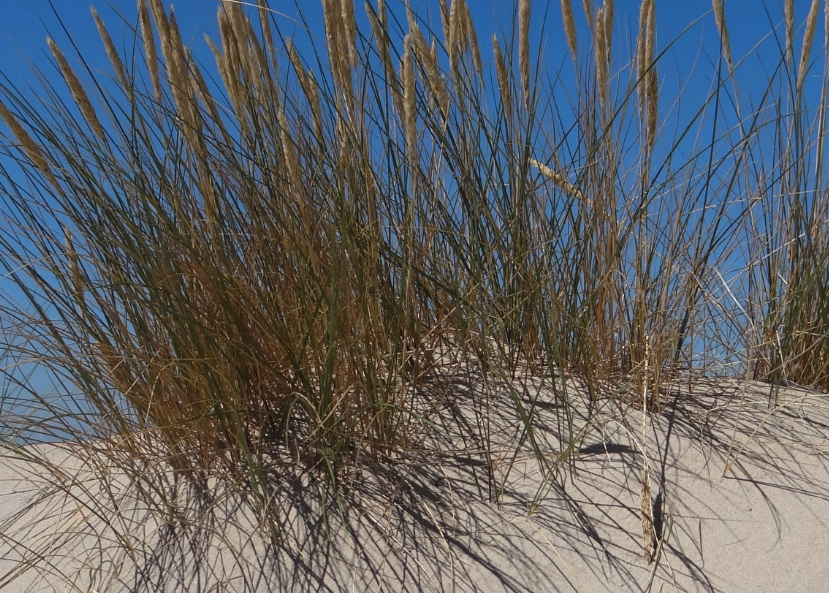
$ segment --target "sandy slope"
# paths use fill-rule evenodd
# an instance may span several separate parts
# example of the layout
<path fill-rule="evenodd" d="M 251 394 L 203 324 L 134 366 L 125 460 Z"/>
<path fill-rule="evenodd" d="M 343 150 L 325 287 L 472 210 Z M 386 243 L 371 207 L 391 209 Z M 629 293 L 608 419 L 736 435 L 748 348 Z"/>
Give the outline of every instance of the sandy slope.
<path fill-rule="evenodd" d="M 322 484 L 306 471 L 282 482 L 272 502 L 284 511 L 282 529 L 292 543 L 276 550 L 260 537 L 249 503 L 239 496 L 213 499 L 208 512 L 196 515 L 200 503 L 177 494 L 175 511 L 149 507 L 177 491 L 173 479 L 159 467 L 143 467 L 153 483 L 166 482 L 161 495 L 140 496 L 141 482 L 131 484 L 100 455 L 86 461 L 54 444 L 39 450 L 60 467 L 60 489 L 49 491 L 43 467 L 5 455 L 0 464 L 0 583 L 9 591 L 389 591 L 643 591 L 678 591 L 766 592 L 777 591 L 824 592 L 829 585 L 829 397 L 794 389 L 784 390 L 770 408 L 768 385 L 718 381 L 698 384 L 643 425 L 641 413 L 629 411 L 624 418 L 608 400 L 595 405 L 600 423 L 582 435 L 572 461 L 544 480 L 527 441 L 516 456 L 507 444 L 522 436 L 504 385 L 487 390 L 472 377 L 457 377 L 443 385 L 447 405 L 437 417 L 443 454 L 414 457 L 353 476 L 342 511 L 332 502 L 322 516 L 318 493 Z M 514 394 L 526 405 L 535 402 L 538 450 L 552 460 L 562 453 L 559 436 L 567 425 L 577 434 L 586 426 L 583 415 L 565 419 L 548 388 L 525 380 Z M 663 550 L 656 565 L 644 561 L 640 500 L 644 451 L 649 461 L 652 494 L 664 499 Z M 475 436 L 482 425 L 491 434 L 488 467 L 485 442 Z M 37 565 L 20 576 L 9 575 L 26 559 Z"/>

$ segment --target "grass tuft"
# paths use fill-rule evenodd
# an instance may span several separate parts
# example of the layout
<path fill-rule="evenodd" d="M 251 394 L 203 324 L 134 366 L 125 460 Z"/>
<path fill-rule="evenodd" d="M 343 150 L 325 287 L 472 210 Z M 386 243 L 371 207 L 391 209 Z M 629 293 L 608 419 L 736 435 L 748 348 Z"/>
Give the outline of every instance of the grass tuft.
<path fill-rule="evenodd" d="M 0 85 L 2 132 L 0 263 L 17 296 L 3 295 L 5 378 L 22 396 L 0 395 L 0 409 L 36 408 L 30 415 L 3 417 L 0 428 L 14 452 L 28 451 L 63 485 L 59 470 L 26 446 L 53 439 L 79 446 L 90 468 L 119 468 L 162 523 L 203 526 L 217 502 L 241 493 L 253 502 L 261 531 L 277 546 L 291 545 L 286 494 L 314 483 L 319 494 L 319 530 L 336 523 L 355 478 L 368 468 L 394 494 L 403 479 L 393 471 L 435 445 L 435 417 L 456 412 L 442 384 L 460 367 L 487 386 L 469 439 L 487 458 L 485 497 L 498 501 L 508 481 L 497 483 L 491 410 L 507 411 L 518 427 L 507 467 L 528 447 L 543 474 L 554 481 L 589 429 L 575 420 L 573 381 L 584 386 L 592 406 L 610 397 L 624 411 L 634 404 L 645 416 L 662 410 L 670 383 L 712 370 L 712 357 L 780 386 L 785 380 L 829 389 L 829 253 L 825 153 L 829 60 L 825 45 L 819 109 L 809 109 L 813 40 L 820 2 L 811 3 L 799 63 L 794 65 L 794 3 L 785 1 L 779 64 L 746 118 L 736 91 L 741 62 L 732 60 L 722 1 L 712 3 L 723 56 L 709 77 L 710 91 L 687 113 L 662 96 L 665 50 L 657 49 L 655 1 L 641 0 L 635 46 L 628 56 L 614 39 L 614 2 L 584 3 L 591 34 L 577 40 L 571 1 L 561 1 L 566 42 L 572 58 L 556 73 L 530 55 L 530 1 L 518 2 L 512 35 L 493 36 L 493 60 L 484 62 L 468 3 L 439 1 L 439 32 L 408 7 L 367 3 L 365 28 L 350 0 L 323 0 L 324 44 L 303 55 L 297 37 L 314 32 L 293 26 L 289 38 L 266 3 L 221 2 L 216 38 L 205 41 L 215 64 L 203 65 L 160 0 L 139 0 L 135 35 L 144 51 L 120 56 L 102 20 L 92 11 L 114 77 L 74 71 L 54 40 L 47 41 L 62 77 L 60 86 L 42 73 L 46 93 L 32 99 L 6 79 Z M 550 389 L 563 436 L 551 452 L 537 420 L 537 399 L 524 397 L 531 379 Z M 41 394 L 23 368 L 34 363 L 56 380 L 56 398 Z M 641 508 L 646 540 L 653 528 L 646 466 Z M 169 492 L 185 487 L 197 502 L 184 504 Z"/>

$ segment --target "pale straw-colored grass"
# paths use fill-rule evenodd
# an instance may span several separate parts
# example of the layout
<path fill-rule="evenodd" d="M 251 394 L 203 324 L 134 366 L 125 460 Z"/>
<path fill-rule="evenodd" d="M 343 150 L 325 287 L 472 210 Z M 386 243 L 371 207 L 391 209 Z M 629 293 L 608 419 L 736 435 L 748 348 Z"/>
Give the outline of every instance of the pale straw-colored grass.
<path fill-rule="evenodd" d="M 38 170 L 49 177 L 50 183 L 53 187 L 58 187 L 50 166 L 43 152 L 38 145 L 34 141 L 31 136 L 15 115 L 10 111 L 4 102 L 0 99 L 0 117 L 9 129 L 25 153 Z"/>
<path fill-rule="evenodd" d="M 571 0 L 561 0 L 561 9 L 565 35 L 571 54 L 574 61 L 577 59 L 577 50 L 578 50 L 576 33 L 575 28 L 575 22 Z"/>
<path fill-rule="evenodd" d="M 91 11 L 96 27 L 104 45 L 105 51 L 110 63 L 119 79 L 119 83 L 125 87 L 129 86 L 128 80 L 123 62 L 106 27 L 104 22 L 100 18 L 96 9 L 92 6 Z"/>
<path fill-rule="evenodd" d="M 156 102 L 160 100 L 162 95 L 158 69 L 158 60 L 157 51 L 150 14 L 145 0 L 139 0 L 139 20 L 146 62 Z"/>
<path fill-rule="evenodd" d="M 722 0 L 712 0 L 716 26 L 720 35 L 723 55 L 730 72 L 733 72 L 734 67 L 732 58 L 730 40 L 725 15 L 724 4 Z"/>
<path fill-rule="evenodd" d="M 811 53 L 818 16 L 821 3 L 820 0 L 812 0 L 807 17 L 803 39 L 799 64 L 797 72 L 796 91 L 797 96 L 802 94 L 802 90 L 809 64 L 809 58 Z"/>
<path fill-rule="evenodd" d="M 581 380 L 592 407 L 608 398 L 624 413 L 635 402 L 645 417 L 663 407 L 670 381 L 703 370 L 698 352 L 744 353 L 757 376 L 829 387 L 826 206 L 825 101 L 813 112 L 806 90 L 819 2 L 809 10 L 798 68 L 781 45 L 779 67 L 746 118 L 738 94 L 726 97 L 725 76 L 739 82 L 741 59 L 713 69 L 710 86 L 688 115 L 660 94 L 660 65 L 673 40 L 658 40 L 654 0 L 642 0 L 633 50 L 614 42 L 614 2 L 582 3 L 592 34 L 578 39 L 571 1 L 561 0 L 567 58 L 553 70 L 531 36 L 546 29 L 528 0 L 517 2 L 511 31 L 493 36 L 492 60 L 481 57 L 470 3 L 439 1 L 440 24 L 402 4 L 368 3 L 366 28 L 350 0 L 325 0 L 322 35 L 272 15 L 265 3 L 223 2 L 217 13 L 218 37 L 206 41 L 214 63 L 204 65 L 181 31 L 189 30 L 158 0 L 138 4 L 137 59 L 118 54 L 99 16 L 93 14 L 114 75 L 101 79 L 89 68 L 79 78 L 53 41 L 50 45 L 63 80 L 34 100 L 5 83 L 0 87 L 1 151 L 25 173 L 3 179 L 0 266 L 28 301 L 0 304 L 0 313 L 27 334 L 10 346 L 18 359 L 35 358 L 59 374 L 83 410 L 31 420 L 33 430 L 85 441 L 102 439 L 152 499 L 165 489 L 157 474 L 136 473 L 135 464 L 162 465 L 200 495 L 212 484 L 247 493 L 274 547 L 285 543 L 283 497 L 294 471 L 313 478 L 334 508 L 348 497 L 344 487 L 364 467 L 382 481 L 403 463 L 416 462 L 437 414 L 454 414 L 442 386 L 448 369 L 465 368 L 483 381 L 533 378 L 553 389 L 551 408 L 564 430 L 555 456 L 545 450 L 535 400 L 517 389 L 482 403 L 509 416 L 520 433 L 510 454 L 530 448 L 546 480 L 554 480 L 592 424 L 574 428 L 568 379 Z M 486 496 L 496 500 L 507 484 L 494 474 L 495 455 L 486 412 L 468 434 L 485 453 Z M 200 526 L 211 510 L 209 504 L 182 510 L 185 522 Z M 642 534 L 649 532 L 649 476 L 643 469 Z M 711 19 L 729 53 L 723 7 L 715 3 Z M 52 104 L 67 85 L 77 107 Z M 785 27 L 794 32 L 792 4 L 786 1 Z M 724 267 L 743 260 L 747 268 L 730 276 Z M 300 53 L 302 35 L 316 44 L 314 52 Z M 825 55 L 822 97 L 829 93 Z"/>
<path fill-rule="evenodd" d="M 67 85 L 74 100 L 87 123 L 102 142 L 106 142 L 106 135 L 86 92 L 77 76 L 58 47 L 51 38 L 47 38 L 47 43 L 51 51 L 57 62 L 64 80 Z"/>
<path fill-rule="evenodd" d="M 519 43 L 519 68 L 521 79 L 521 87 L 524 109 L 528 109 L 530 98 L 530 68 L 529 45 L 529 25 L 531 14 L 531 6 L 529 0 L 520 0 L 518 9 Z"/>

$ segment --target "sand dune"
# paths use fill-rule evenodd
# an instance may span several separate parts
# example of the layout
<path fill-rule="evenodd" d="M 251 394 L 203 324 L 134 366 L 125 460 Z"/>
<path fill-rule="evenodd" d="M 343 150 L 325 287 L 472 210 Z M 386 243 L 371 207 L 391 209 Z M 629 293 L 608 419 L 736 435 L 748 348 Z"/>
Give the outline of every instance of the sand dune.
<path fill-rule="evenodd" d="M 788 388 L 770 405 L 769 386 L 720 380 L 702 383 L 674 398 L 644 425 L 641 413 L 629 410 L 624 417 L 610 400 L 594 404 L 597 421 L 577 442 L 572 459 L 544 478 L 528 443 L 514 454 L 521 427 L 512 417 L 506 394 L 485 398 L 475 380 L 454 381 L 445 409 L 435 418 L 444 428 L 429 444 L 441 452 L 408 456 L 374 470 L 355 473 L 344 492 L 342 510 L 334 503 L 320 507 L 321 482 L 306 470 L 279 484 L 273 503 L 282 507 L 284 546 L 272 547 L 242 494 L 198 500 L 186 498 L 162 466 L 143 468 L 151 480 L 131 482 L 108 462 L 102 446 L 92 457 L 67 445 L 44 445 L 35 451 L 61 468 L 51 472 L 7 449 L 0 465 L 0 582 L 4 591 L 308 591 L 610 591 L 823 592 L 829 580 L 829 396 Z M 538 449 L 552 462 L 562 454 L 559 438 L 563 424 L 550 392 L 527 380 L 518 394 L 528 402 L 535 401 Z M 657 563 L 644 559 L 641 499 L 644 453 L 647 457 L 657 539 Z M 490 422 L 490 466 L 477 430 L 486 405 Z M 157 496 L 140 492 L 149 482 L 163 486 Z M 575 433 L 587 426 L 584 414 L 571 419 Z M 176 495 L 175 503 L 166 508 L 159 501 Z"/>

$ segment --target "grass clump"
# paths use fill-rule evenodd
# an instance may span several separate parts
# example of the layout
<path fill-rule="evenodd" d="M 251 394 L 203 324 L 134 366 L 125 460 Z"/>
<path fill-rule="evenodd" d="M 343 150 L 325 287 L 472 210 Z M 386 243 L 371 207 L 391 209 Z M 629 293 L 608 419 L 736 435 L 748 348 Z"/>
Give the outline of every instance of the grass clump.
<path fill-rule="evenodd" d="M 574 426 L 566 376 L 580 378 L 595 402 L 615 383 L 620 402 L 658 411 L 671 380 L 701 365 L 700 351 L 731 353 L 760 376 L 826 387 L 827 245 L 825 232 L 824 111 L 809 113 L 804 89 L 817 13 L 813 2 L 799 59 L 792 54 L 792 25 L 787 21 L 779 68 L 755 111 L 743 116 L 722 3 L 713 2 L 723 53 L 708 95 L 693 114 L 671 128 L 663 114 L 655 1 L 643 0 L 632 56 L 618 56 L 612 1 L 587 13 L 587 34 L 577 39 L 571 2 L 560 2 L 570 61 L 553 73 L 532 50 L 530 1 L 518 2 L 512 31 L 481 45 L 466 1 L 440 2 L 440 31 L 409 9 L 389 10 L 384 1 L 366 4 L 367 27 L 358 26 L 351 1 L 324 0 L 325 47 L 308 56 L 279 28 L 267 4 L 220 3 L 217 40 L 206 39 L 216 64 L 208 69 L 183 42 L 176 16 L 158 1 L 139 0 L 135 53 L 122 56 L 97 13 L 93 13 L 114 76 L 95 75 L 83 59 L 69 59 L 56 41 L 47 41 L 62 81 L 44 75 L 44 98 L 33 102 L 6 80 L 0 86 L 0 116 L 5 124 L 0 260 L 22 298 L 4 300 L 8 361 L 38 360 L 63 387 L 57 404 L 14 375 L 23 367 L 10 362 L 6 374 L 39 409 L 38 415 L 16 417 L 16 445 L 51 437 L 99 448 L 157 498 L 157 474 L 135 469 L 134 460 L 165 464 L 186 484 L 203 494 L 216 482 L 251 493 L 274 539 L 281 541 L 281 510 L 270 503 L 283 485 L 270 479 L 299 469 L 337 487 L 359 466 L 380 467 L 419 449 L 445 396 L 433 387 L 451 360 L 505 381 L 524 369 L 550 383 L 569 432 L 552 461 L 535 436 L 534 408 L 513 390 L 505 402 L 522 426 L 520 444 L 529 441 L 543 470 L 551 475 L 583 433 Z M 735 307 L 720 299 L 722 280 Z M 823 107 L 829 77 L 821 76 Z M 746 271 L 727 276 L 736 261 Z"/>

